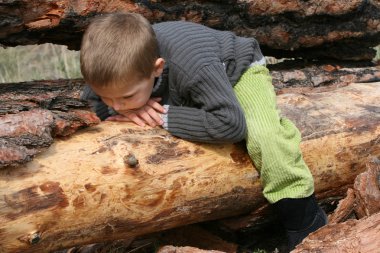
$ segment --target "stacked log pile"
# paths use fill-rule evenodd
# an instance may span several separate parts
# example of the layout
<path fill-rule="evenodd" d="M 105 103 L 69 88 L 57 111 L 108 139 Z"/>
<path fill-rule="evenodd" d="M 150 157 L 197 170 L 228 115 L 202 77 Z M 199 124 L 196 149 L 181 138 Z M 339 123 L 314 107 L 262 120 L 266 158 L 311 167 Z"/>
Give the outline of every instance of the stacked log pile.
<path fill-rule="evenodd" d="M 69 137 L 58 139 L 45 151 L 24 165 L 3 168 L 0 172 L 0 192 L 3 197 L 0 201 L 2 250 L 6 252 L 36 252 L 102 241 L 133 237 L 182 225 L 241 214 L 262 208 L 266 203 L 262 196 L 259 178 L 242 146 L 236 145 L 211 145 L 191 143 L 174 137 L 160 129 L 142 129 L 133 125 L 107 122 L 103 122 L 95 127 L 87 128 Z M 286 93 L 278 96 L 278 104 L 284 115 L 294 120 L 300 128 L 304 137 L 302 144 L 303 155 L 314 175 L 316 182 L 316 191 L 320 199 L 342 196 L 357 174 L 363 171 L 368 156 L 379 156 L 380 116 L 377 111 L 377 101 L 380 94 L 379 83 L 349 84 L 331 91 L 301 93 Z M 3 126 L 7 126 L 7 116 L 1 118 Z M 130 163 L 130 159 L 138 159 L 138 165 Z"/>

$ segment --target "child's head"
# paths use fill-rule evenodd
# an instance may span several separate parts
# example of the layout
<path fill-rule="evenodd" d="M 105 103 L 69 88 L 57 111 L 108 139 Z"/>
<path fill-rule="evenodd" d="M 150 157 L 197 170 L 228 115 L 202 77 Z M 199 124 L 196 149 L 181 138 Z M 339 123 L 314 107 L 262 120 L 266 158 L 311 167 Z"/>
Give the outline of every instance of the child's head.
<path fill-rule="evenodd" d="M 158 45 L 155 34 L 149 22 L 145 18 L 138 14 L 130 13 L 115 13 L 101 16 L 96 18 L 88 27 L 83 37 L 80 56 L 81 66 L 81 70 L 85 80 L 91 87 L 103 100 L 108 105 L 119 111 L 139 108 L 145 104 L 150 97 L 155 77 L 158 77 L 162 72 L 164 64 L 164 60 L 159 58 Z"/>

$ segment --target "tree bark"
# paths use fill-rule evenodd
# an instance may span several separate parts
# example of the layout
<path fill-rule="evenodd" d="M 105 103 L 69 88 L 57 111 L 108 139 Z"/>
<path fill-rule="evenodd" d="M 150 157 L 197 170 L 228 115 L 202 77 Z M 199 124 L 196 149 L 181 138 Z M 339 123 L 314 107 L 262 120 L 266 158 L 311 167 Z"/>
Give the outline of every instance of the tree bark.
<path fill-rule="evenodd" d="M 380 161 L 378 158 L 374 158 L 374 161 L 368 163 L 366 171 L 358 175 L 356 178 L 353 189 L 349 188 L 347 192 L 347 196 L 342 200 L 340 201 L 338 206 L 334 212 L 329 218 L 330 223 L 338 223 L 343 222 L 352 217 L 359 219 L 365 217 L 370 216 L 380 211 Z"/>
<path fill-rule="evenodd" d="M 99 120 L 92 112 L 88 111 L 88 107 L 87 103 L 79 100 L 79 94 L 83 86 L 83 81 L 77 80 L 44 81 L 12 84 L 0 84 L 0 100 L 2 101 L 0 107 L 0 168 L 30 161 L 32 157 L 50 146 L 53 142 L 53 137 L 58 137 L 67 136 L 79 129 L 99 123 Z"/>
<path fill-rule="evenodd" d="M 82 130 L 76 134 L 56 141 L 48 150 L 38 155 L 33 161 L 15 168 L 3 168 L 0 173 L 0 252 L 33 252 L 50 251 L 71 246 L 133 237 L 182 225 L 236 215 L 259 209 L 267 203 L 263 197 L 258 175 L 241 145 L 214 145 L 193 143 L 175 138 L 162 129 L 141 128 L 128 124 L 104 122 L 97 126 Z M 305 160 L 315 177 L 316 191 L 320 198 L 342 195 L 357 175 L 364 170 L 368 156 L 379 156 L 380 117 L 378 111 L 379 83 L 351 84 L 332 91 L 306 93 L 302 94 L 290 93 L 278 95 L 278 104 L 283 113 L 298 125 L 304 136 L 301 146 Z"/>
<path fill-rule="evenodd" d="M 326 253 L 331 252 L 341 252 L 354 253 L 358 252 L 367 253 L 377 252 L 380 246 L 380 180 L 380 161 L 376 157 L 373 161 L 367 164 L 368 170 L 358 175 L 355 181 L 354 188 L 349 190 L 346 198 L 340 202 L 338 207 L 329 218 L 329 224 L 308 236 L 293 252 L 322 252 Z M 344 221 L 343 223 L 336 223 Z"/>
<path fill-rule="evenodd" d="M 86 0 L 82 1 L 54 1 L 46 0 L 40 1 L 18 0 L 16 1 L 0 1 L 0 14 L 2 21 L 0 28 L 0 44 L 11 46 L 29 44 L 35 44 L 49 42 L 68 45 L 72 49 L 79 49 L 82 34 L 91 19 L 98 14 L 119 11 L 127 11 L 140 13 L 149 19 L 152 23 L 170 20 L 187 20 L 199 23 L 218 29 L 232 31 L 242 36 L 251 36 L 257 38 L 262 47 L 265 54 L 278 57 L 331 58 L 357 60 L 371 60 L 376 54 L 372 47 L 380 44 L 380 2 L 376 0 L 337 1 L 333 0 L 320 1 L 316 0 L 308 1 L 297 0 L 293 1 L 268 0 L 260 1 L 233 0 L 229 1 L 188 1 L 184 0 L 166 1 L 109 1 L 105 0 L 95 1 Z"/>
<path fill-rule="evenodd" d="M 291 252 L 293 253 L 310 252 L 321 252 L 326 253 L 341 252 L 354 253 L 358 252 L 365 253 L 369 253 L 378 252 L 380 245 L 380 212 L 362 220 L 350 220 L 346 222 L 327 226 L 309 236 L 304 242 Z"/>

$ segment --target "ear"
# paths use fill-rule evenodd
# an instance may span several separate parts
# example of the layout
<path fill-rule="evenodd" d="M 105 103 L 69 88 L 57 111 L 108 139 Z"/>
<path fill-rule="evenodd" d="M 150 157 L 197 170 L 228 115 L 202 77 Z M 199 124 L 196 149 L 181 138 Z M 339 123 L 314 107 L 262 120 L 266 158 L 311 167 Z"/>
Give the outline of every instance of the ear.
<path fill-rule="evenodd" d="M 154 70 L 153 73 L 155 77 L 159 77 L 162 73 L 164 68 L 165 62 L 166 61 L 162 58 L 158 58 L 155 62 L 154 66 Z"/>

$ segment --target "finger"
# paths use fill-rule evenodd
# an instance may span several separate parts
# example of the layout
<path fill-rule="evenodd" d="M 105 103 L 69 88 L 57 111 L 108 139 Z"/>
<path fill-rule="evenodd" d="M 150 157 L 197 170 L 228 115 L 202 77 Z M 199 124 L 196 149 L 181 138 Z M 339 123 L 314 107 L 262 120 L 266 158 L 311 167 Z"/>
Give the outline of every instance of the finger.
<path fill-rule="evenodd" d="M 146 125 L 144 121 L 135 113 L 130 113 L 129 115 L 128 113 L 128 118 L 136 124 L 142 127 L 144 127 Z"/>
<path fill-rule="evenodd" d="M 139 114 L 140 118 L 142 118 L 146 123 L 152 127 L 154 127 L 158 124 L 157 123 L 150 115 L 147 109 L 147 108 L 143 108 L 145 109 Z M 151 108 L 150 107 L 151 111 L 156 112 Z M 149 109 L 149 106 L 148 108 Z"/>
<path fill-rule="evenodd" d="M 157 102 L 159 102 L 163 99 L 160 97 L 151 97 L 153 98 L 149 98 Z"/>
<path fill-rule="evenodd" d="M 151 99 L 147 102 L 147 105 L 151 107 L 158 112 L 162 113 L 166 113 L 165 109 L 162 105 L 155 101 Z"/>
<path fill-rule="evenodd" d="M 151 107 L 148 107 L 145 109 L 146 111 L 155 122 L 156 124 L 161 125 L 163 124 L 163 121 L 161 117 L 161 114 L 156 111 L 156 110 Z"/>
<path fill-rule="evenodd" d="M 130 122 L 131 120 L 129 118 L 122 115 L 116 115 L 108 117 L 105 121 L 115 121 L 126 122 Z"/>

